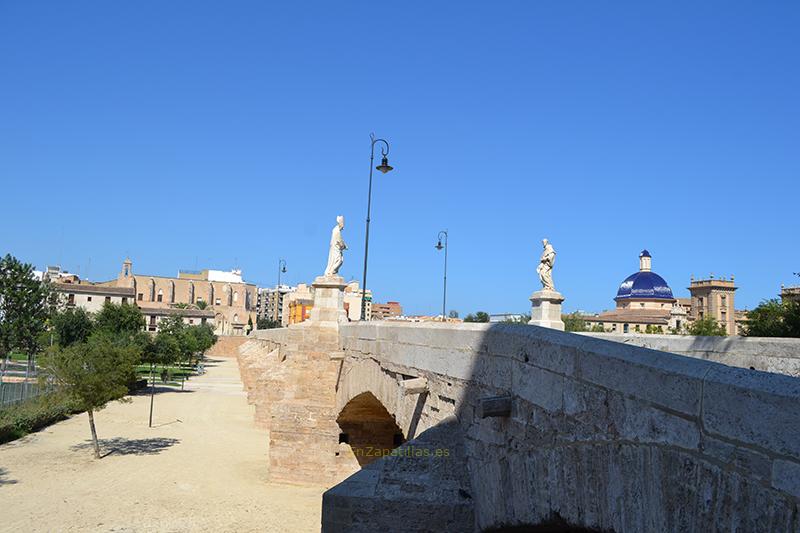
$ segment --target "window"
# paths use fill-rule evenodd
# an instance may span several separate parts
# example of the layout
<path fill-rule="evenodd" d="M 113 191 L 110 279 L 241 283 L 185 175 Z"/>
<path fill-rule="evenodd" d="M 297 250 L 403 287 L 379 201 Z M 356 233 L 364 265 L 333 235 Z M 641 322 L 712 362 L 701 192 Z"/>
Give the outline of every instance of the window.
<path fill-rule="evenodd" d="M 110 296 L 106 296 L 104 300 L 106 304 L 111 302 L 111 298 Z"/>
<path fill-rule="evenodd" d="M 157 300 L 158 302 L 162 302 L 163 300 L 163 290 L 161 289 L 159 289 L 157 295 Z"/>
<path fill-rule="evenodd" d="M 142 301 L 143 299 L 143 293 L 138 293 L 137 298 L 137 300 Z"/>
<path fill-rule="evenodd" d="M 73 294 L 68 294 L 68 299 L 67 304 L 70 305 L 74 305 L 75 303 L 75 295 Z"/>
<path fill-rule="evenodd" d="M 215 301 L 215 305 L 221 305 L 221 301 L 220 298 L 216 298 Z"/>
<path fill-rule="evenodd" d="M 188 321 L 191 326 L 194 322 L 193 321 L 193 319 L 189 319 L 189 321 Z"/>
<path fill-rule="evenodd" d="M 91 302 L 92 301 L 92 297 L 91 296 L 87 296 L 87 302 Z"/>
<path fill-rule="evenodd" d="M 127 297 L 122 297 L 122 301 L 121 299 L 122 304 L 127 304 L 128 302 L 128 301 Z"/>
<path fill-rule="evenodd" d="M 629 331 L 629 323 L 628 325 L 627 323 L 623 325 L 623 331 L 624 333 L 628 333 Z"/>

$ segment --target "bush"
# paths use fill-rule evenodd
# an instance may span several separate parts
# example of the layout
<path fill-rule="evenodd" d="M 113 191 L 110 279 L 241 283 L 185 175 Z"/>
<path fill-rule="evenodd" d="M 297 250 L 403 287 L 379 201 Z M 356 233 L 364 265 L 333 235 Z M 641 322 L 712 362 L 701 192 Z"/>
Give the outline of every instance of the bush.
<path fill-rule="evenodd" d="M 56 393 L 43 395 L 0 409 L 0 444 L 20 438 L 29 433 L 34 432 L 66 418 L 77 411 L 64 395 Z"/>

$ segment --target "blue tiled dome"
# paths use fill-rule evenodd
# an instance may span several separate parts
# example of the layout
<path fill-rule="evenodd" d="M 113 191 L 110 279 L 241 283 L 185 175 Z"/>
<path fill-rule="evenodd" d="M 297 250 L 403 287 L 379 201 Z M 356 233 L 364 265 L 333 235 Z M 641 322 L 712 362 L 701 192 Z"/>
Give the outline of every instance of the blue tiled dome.
<path fill-rule="evenodd" d="M 674 300 L 673 293 L 665 280 L 659 275 L 649 271 L 639 271 L 626 278 L 621 284 L 618 290 L 615 300 L 628 299 L 657 299 Z"/>

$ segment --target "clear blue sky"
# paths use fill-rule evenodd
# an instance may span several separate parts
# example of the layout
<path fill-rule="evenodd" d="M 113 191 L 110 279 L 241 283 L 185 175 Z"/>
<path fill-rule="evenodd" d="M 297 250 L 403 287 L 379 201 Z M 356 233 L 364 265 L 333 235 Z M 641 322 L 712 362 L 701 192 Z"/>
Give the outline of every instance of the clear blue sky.
<path fill-rule="evenodd" d="M 370 131 L 390 140 L 392 173 L 375 177 L 369 284 L 379 301 L 400 300 L 410 313 L 435 313 L 440 309 L 442 256 L 433 248 L 439 229 L 450 229 L 449 310 L 501 312 L 528 311 L 542 236 L 550 238 L 558 252 L 554 279 L 568 310 L 610 308 L 619 282 L 638 268 L 638 251 L 651 250 L 654 270 L 667 279 L 677 296 L 686 295 L 690 275 L 737 275 L 739 309 L 772 296 L 800 270 L 798 207 L 800 187 L 800 3 L 796 2 L 325 2 L 75 1 L 0 2 L 0 180 L 3 192 L 0 248 L 40 267 L 52 262 L 97 279 L 114 277 L 127 254 L 139 273 L 174 275 L 178 269 L 241 267 L 248 281 L 274 285 L 278 258 L 288 260 L 288 282 L 310 281 L 324 269 L 330 230 L 338 213 L 346 215 L 348 250 L 341 274 L 361 278 Z"/>

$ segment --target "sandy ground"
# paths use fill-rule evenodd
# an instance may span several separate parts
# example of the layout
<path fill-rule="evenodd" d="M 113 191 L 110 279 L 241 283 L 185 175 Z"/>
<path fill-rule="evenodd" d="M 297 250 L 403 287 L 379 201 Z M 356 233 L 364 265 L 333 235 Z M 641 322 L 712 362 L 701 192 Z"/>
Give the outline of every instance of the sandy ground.
<path fill-rule="evenodd" d="M 95 415 L 104 458 L 93 459 L 87 415 L 81 414 L 17 441 L 0 446 L 0 531 L 112 531 L 116 532 L 185 531 L 259 531 L 292 532 L 319 531 L 322 488 L 267 484 L 266 435 L 253 427 L 253 408 L 246 403 L 235 360 L 219 358 L 207 366 L 208 374 L 187 381 L 186 392 L 162 392 L 155 395 L 154 428 L 148 428 L 149 396 L 135 396 L 130 404 L 113 403 Z"/>

